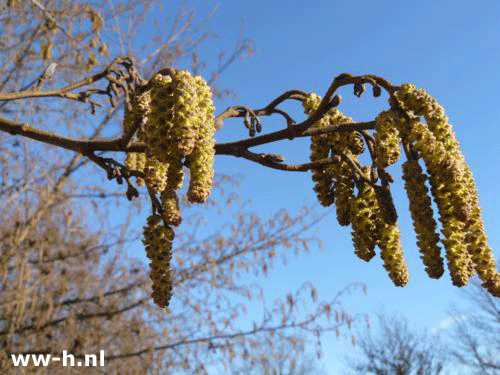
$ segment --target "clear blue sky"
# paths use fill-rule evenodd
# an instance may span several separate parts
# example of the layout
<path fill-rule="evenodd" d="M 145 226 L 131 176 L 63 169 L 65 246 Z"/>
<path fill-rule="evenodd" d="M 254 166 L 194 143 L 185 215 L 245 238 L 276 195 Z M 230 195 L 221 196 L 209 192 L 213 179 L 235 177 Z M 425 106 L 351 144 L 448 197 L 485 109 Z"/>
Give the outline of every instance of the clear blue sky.
<path fill-rule="evenodd" d="M 281 1 L 272 0 L 236 1 L 220 1 L 220 8 L 209 25 L 221 38 L 214 51 L 220 49 L 230 50 L 237 34 L 240 18 L 244 17 L 247 35 L 253 39 L 257 53 L 252 59 L 232 65 L 222 76 L 221 85 L 235 90 L 239 95 L 238 100 L 218 103 L 218 112 L 233 104 L 261 107 L 284 91 L 291 89 L 301 89 L 323 94 L 335 76 L 344 72 L 355 74 L 377 74 L 396 84 L 412 82 L 424 88 L 444 106 L 476 179 L 486 228 L 492 248 L 500 259 L 500 236 L 495 228 L 500 221 L 500 166 L 500 93 L 497 88 L 500 75 L 500 2 L 496 0 L 463 1 L 459 0 L 397 0 Z M 357 293 L 344 300 L 344 304 L 352 313 L 373 312 L 381 309 L 403 313 L 413 326 L 431 328 L 448 318 L 447 309 L 451 301 L 459 301 L 459 290 L 452 286 L 448 273 L 438 281 L 427 278 L 419 258 L 398 165 L 388 169 L 396 178 L 393 188 L 411 281 L 406 288 L 396 288 L 390 281 L 378 257 L 367 264 L 354 256 L 349 229 L 340 227 L 332 214 L 314 232 L 324 241 L 325 251 L 292 258 L 287 268 L 276 267 L 268 279 L 270 294 L 283 295 L 309 279 L 317 286 L 320 298 L 328 299 L 348 283 L 358 281 L 368 284 L 368 296 Z M 285 206 L 296 210 L 305 202 L 314 202 L 310 173 L 290 173 L 270 170 L 241 159 L 218 156 L 215 167 L 222 173 L 243 173 L 246 177 L 241 187 L 241 196 L 252 198 L 253 208 L 265 215 Z M 367 92 L 362 99 L 355 98 L 351 89 L 340 91 L 344 99 L 339 110 L 359 121 L 371 120 L 378 112 L 388 107 L 386 100 L 373 98 Z M 323 337 L 324 362 L 330 374 L 339 373 L 343 365 L 340 361 L 342 354 L 351 350 L 350 343 L 328 335 Z M 293 141 L 262 148 L 262 152 L 284 152 L 288 162 L 308 161 L 309 143 Z M 220 141 L 247 137 L 243 126 L 230 125 L 216 135 Z M 218 2 L 207 0 L 189 1 L 201 17 Z M 278 118 L 264 118 L 264 132 L 277 130 L 283 126 Z"/>

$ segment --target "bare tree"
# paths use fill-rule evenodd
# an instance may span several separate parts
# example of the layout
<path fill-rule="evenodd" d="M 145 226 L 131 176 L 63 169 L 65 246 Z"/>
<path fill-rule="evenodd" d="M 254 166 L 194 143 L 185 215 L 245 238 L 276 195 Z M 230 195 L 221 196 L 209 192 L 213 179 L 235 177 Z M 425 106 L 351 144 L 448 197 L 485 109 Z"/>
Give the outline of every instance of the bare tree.
<path fill-rule="evenodd" d="M 365 330 L 356 336 L 356 345 L 359 349 L 357 354 L 348 358 L 349 367 L 357 374 L 392 375 L 434 375 L 443 374 L 445 364 L 447 359 L 443 352 L 443 348 L 437 338 L 411 330 L 408 326 L 408 322 L 404 318 L 394 317 L 388 317 L 382 313 L 378 313 L 378 321 L 377 332 L 373 333 L 373 329 L 368 324 Z"/>
<path fill-rule="evenodd" d="M 451 348 L 452 355 L 463 365 L 475 374 L 493 375 L 500 374 L 500 301 L 484 292 L 477 281 L 474 281 L 471 287 L 463 291 L 463 296 L 468 303 L 468 307 L 454 307 L 449 317 L 453 322 L 453 329 L 450 335 L 452 342 L 456 344 Z"/>
<path fill-rule="evenodd" d="M 255 356 L 255 359 L 231 371 L 231 375 L 322 375 L 327 374 L 322 365 L 319 358 L 302 350 L 294 350 L 286 344 L 278 342 L 267 345 L 260 348 L 261 356 Z"/>

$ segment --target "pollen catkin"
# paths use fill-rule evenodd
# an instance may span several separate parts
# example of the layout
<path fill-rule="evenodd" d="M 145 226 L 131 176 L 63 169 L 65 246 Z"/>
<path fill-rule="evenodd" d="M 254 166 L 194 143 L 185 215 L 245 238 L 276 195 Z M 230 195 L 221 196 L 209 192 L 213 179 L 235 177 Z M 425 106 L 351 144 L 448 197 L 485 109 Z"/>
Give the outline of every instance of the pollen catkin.
<path fill-rule="evenodd" d="M 427 126 L 418 121 L 412 121 L 411 131 L 408 140 L 414 143 L 414 148 L 424 160 L 429 177 L 429 181 L 434 188 L 433 195 L 440 211 L 440 215 L 450 215 L 463 222 L 466 222 L 470 216 L 471 208 L 468 199 L 468 192 L 464 183 L 462 167 L 457 159 L 450 153 L 446 151 L 442 143 L 438 142 Z"/>
<path fill-rule="evenodd" d="M 335 191 L 332 172 L 330 166 L 324 166 L 312 170 L 312 179 L 315 184 L 313 190 L 314 190 L 321 205 L 327 207 L 334 203 L 335 199 Z M 311 136 L 310 155 L 310 160 L 315 161 L 328 158 L 330 154 L 330 149 L 329 134 L 321 134 Z M 309 115 L 313 113 L 316 110 L 320 103 L 321 99 L 317 94 L 312 93 L 307 96 L 305 101 L 303 102 L 304 112 Z M 311 128 L 320 128 L 328 125 L 328 119 L 325 117 L 312 125 Z"/>
<path fill-rule="evenodd" d="M 336 212 L 337 220 L 340 226 L 346 226 L 350 224 L 350 203 L 354 198 L 354 188 L 355 184 L 353 178 L 349 175 L 352 171 L 349 166 L 343 166 L 334 171 L 339 174 L 335 181 L 335 190 Z"/>
<path fill-rule="evenodd" d="M 373 187 L 367 183 L 363 183 L 359 188 L 358 197 L 350 201 L 350 220 L 353 230 L 352 237 L 355 253 L 360 259 L 367 261 L 371 260 L 375 255 L 375 247 L 378 242 L 377 219 L 377 203 Z"/>
<path fill-rule="evenodd" d="M 181 216 L 181 212 L 179 207 L 179 203 L 177 195 L 176 190 L 168 188 L 161 192 L 161 198 L 162 207 L 163 211 L 162 216 L 166 224 L 176 226 L 180 225 L 182 219 Z"/>
<path fill-rule="evenodd" d="M 470 268 L 470 259 L 465 242 L 465 232 L 463 228 L 463 224 L 454 217 L 449 217 L 442 221 L 443 226 L 442 233 L 447 237 L 442 240 L 445 247 L 448 266 L 453 285 L 461 287 L 467 284 L 471 275 Z"/>
<path fill-rule="evenodd" d="M 161 307 L 167 307 L 171 298 L 172 292 L 172 285 L 170 271 L 170 262 L 172 254 L 172 242 L 174 238 L 174 232 L 170 227 L 162 225 L 160 215 L 152 215 L 147 220 L 147 224 L 144 228 L 144 238 L 143 242 L 145 246 L 147 257 L 151 259 L 151 268 L 150 277 L 153 283 L 152 288 L 153 289 L 152 296 L 155 303 Z"/>
<path fill-rule="evenodd" d="M 374 137 L 375 139 L 375 149 L 376 163 L 380 168 L 384 168 L 393 164 L 396 163 L 400 156 L 399 133 L 397 126 L 399 116 L 392 110 L 388 110 L 380 113 L 377 117 Z"/>
<path fill-rule="evenodd" d="M 429 277 L 437 279 L 441 277 L 444 272 L 444 266 L 440 248 L 438 245 L 440 239 L 437 231 L 437 224 L 434 218 L 428 189 L 425 183 L 427 177 L 423 172 L 417 160 L 408 160 L 402 164 L 403 174 L 402 176 L 409 201 L 409 207 L 414 227 L 417 237 L 417 243 L 425 269 Z"/>
<path fill-rule="evenodd" d="M 181 188 L 183 183 L 184 175 L 183 166 L 183 162 L 179 159 L 172 158 L 168 165 L 167 180 L 167 184 L 169 188 L 176 190 Z"/>
<path fill-rule="evenodd" d="M 145 153 L 136 153 L 136 169 L 139 171 L 144 172 L 146 165 L 147 157 Z M 145 184 L 145 180 L 141 177 L 137 177 L 136 181 L 139 186 L 144 186 Z"/>
<path fill-rule="evenodd" d="M 128 153 L 125 161 L 125 165 L 128 169 L 137 171 L 144 172 L 144 171 L 146 164 L 146 157 L 145 153 L 141 153 L 132 152 Z M 144 186 L 145 182 L 143 178 L 137 176 L 136 180 L 138 185 L 140 186 Z"/>
<path fill-rule="evenodd" d="M 133 152 L 129 153 L 128 152 L 125 162 L 125 166 L 129 169 L 133 170 L 137 169 L 137 153 Z"/>
<path fill-rule="evenodd" d="M 341 160 L 340 163 L 331 164 L 331 171 L 335 178 L 335 194 L 337 221 L 342 226 L 346 226 L 350 224 L 350 202 L 354 199 L 355 173 L 352 168 L 346 160 Z M 350 159 L 354 162 L 357 162 L 357 156 L 352 154 L 351 149 L 353 144 L 353 140 L 357 138 L 356 132 L 338 132 L 332 133 L 330 139 L 331 151 L 333 155 L 342 155 Z M 351 118 L 344 115 L 336 109 L 332 109 L 328 114 L 329 125 L 337 125 L 354 122 Z"/>
<path fill-rule="evenodd" d="M 129 153 L 125 163 L 128 168 L 144 172 L 146 184 L 150 193 L 160 194 L 161 207 L 154 206 L 154 215 L 150 217 L 144 231 L 144 241 L 148 255 L 152 259 L 151 268 L 151 277 L 153 281 L 153 298 L 158 305 L 163 307 L 167 305 L 170 298 L 171 290 L 169 262 L 173 232 L 169 225 L 178 226 L 181 222 L 181 214 L 176 190 L 182 187 L 185 164 L 190 170 L 190 181 L 187 195 L 189 201 L 202 203 L 206 201 L 212 189 L 214 172 L 213 167 L 215 152 L 214 146 L 215 122 L 214 114 L 215 110 L 212 99 L 212 93 L 206 81 L 200 76 L 193 77 L 188 71 L 177 71 L 171 68 L 165 68 L 154 75 L 147 84 L 138 88 L 131 110 L 126 109 L 123 129 L 125 134 L 138 127 L 135 137 L 146 144 L 146 153 Z M 161 219 L 166 226 L 160 225 Z"/>
<path fill-rule="evenodd" d="M 312 180 L 315 182 L 314 191 L 316 192 L 319 202 L 324 206 L 328 206 L 336 202 L 337 219 L 340 225 L 345 226 L 349 225 L 350 221 L 350 203 L 354 198 L 354 173 L 351 167 L 346 160 L 341 160 L 324 167 L 320 167 L 313 170 Z M 356 155 L 361 152 L 364 146 L 359 134 L 355 131 L 349 132 L 335 132 L 327 134 L 315 135 L 311 137 L 311 152 L 310 157 L 311 161 L 315 161 L 337 155 L 351 158 L 355 163 L 357 160 Z M 333 126 L 353 122 L 352 119 L 344 115 L 336 109 L 331 109 L 323 118 L 312 125 L 313 129 L 328 126 Z M 318 95 L 313 93 L 308 95 L 306 99 L 303 103 L 305 113 L 311 115 L 319 106 L 321 99 Z"/>
<path fill-rule="evenodd" d="M 379 231 L 379 235 L 380 239 L 378 244 L 381 250 L 381 257 L 384 262 L 384 267 L 387 271 L 390 278 L 396 286 L 405 286 L 409 280 L 409 276 L 402 248 L 399 229 L 396 224 L 388 224 L 380 220 Z"/>
<path fill-rule="evenodd" d="M 414 84 L 405 84 L 395 93 L 399 104 L 403 109 L 411 111 L 418 116 L 423 116 L 426 120 L 426 125 L 415 123 L 411 130 L 413 135 L 421 138 L 417 146 L 421 152 L 427 152 L 427 155 L 423 155 L 429 173 L 435 175 L 438 179 L 450 181 L 444 183 L 448 188 L 457 219 L 464 222 L 468 221 L 472 209 L 471 204 L 471 193 L 465 189 L 466 181 L 465 171 L 466 163 L 454 134 L 442 107 L 422 89 L 417 90 Z M 428 167 L 442 170 L 436 174 L 430 171 Z M 430 161 L 430 166 L 427 165 Z"/>
<path fill-rule="evenodd" d="M 190 181 L 187 195 L 190 202 L 204 203 L 207 200 L 213 186 L 213 180 L 214 172 L 213 168 L 215 155 L 215 144 L 214 135 L 216 130 L 215 127 L 214 108 L 212 102 L 212 94 L 205 80 L 201 77 L 195 77 L 195 84 L 197 95 L 197 106 L 201 122 L 197 130 L 197 137 L 195 141 L 192 153 L 187 156 L 186 160 L 190 170 Z"/>
<path fill-rule="evenodd" d="M 160 162 L 152 156 L 147 156 L 146 163 L 144 170 L 146 177 L 145 179 L 147 184 L 150 188 L 155 194 L 160 193 L 167 187 L 167 170 L 169 165 L 165 163 Z"/>
<path fill-rule="evenodd" d="M 439 218 L 443 228 L 441 232 L 446 236 L 442 241 L 446 251 L 446 256 L 453 284 L 457 286 L 466 285 L 473 271 L 470 256 L 467 252 L 465 244 L 465 222 L 470 216 L 470 207 L 467 203 L 467 196 L 466 187 L 463 183 L 461 167 L 459 163 L 453 155 L 446 151 L 442 143 L 437 140 L 429 128 L 413 117 L 410 121 L 411 125 L 407 140 L 414 143 L 414 149 L 424 160 L 429 177 L 432 195 L 438 208 Z"/>
<path fill-rule="evenodd" d="M 205 202 L 209 195 L 213 185 L 213 178 L 214 174 L 213 169 L 213 164 L 215 153 L 214 146 L 214 142 L 212 138 L 207 137 L 204 139 L 198 140 L 192 153 L 187 158 L 190 170 L 190 181 L 187 195 L 190 202 L 194 202 L 201 203 Z M 207 126 L 213 127 L 213 122 Z"/>
<path fill-rule="evenodd" d="M 496 269 L 496 262 L 492 250 L 488 244 L 483 222 L 481 218 L 481 211 L 477 197 L 477 189 L 473 181 L 472 175 L 468 166 L 466 166 L 465 172 L 468 188 L 471 193 L 472 201 L 472 213 L 470 222 L 470 226 L 466 235 L 467 251 L 471 256 L 475 266 L 475 269 L 480 279 L 486 282 L 482 285 L 487 287 L 491 294 L 500 297 L 500 290 L 499 275 Z"/>

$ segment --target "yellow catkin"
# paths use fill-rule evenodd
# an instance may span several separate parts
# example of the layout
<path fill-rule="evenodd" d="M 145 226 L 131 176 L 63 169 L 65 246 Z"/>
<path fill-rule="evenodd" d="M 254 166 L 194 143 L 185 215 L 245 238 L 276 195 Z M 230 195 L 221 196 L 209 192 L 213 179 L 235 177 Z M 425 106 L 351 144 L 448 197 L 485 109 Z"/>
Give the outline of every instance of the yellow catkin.
<path fill-rule="evenodd" d="M 154 193 L 161 193 L 167 186 L 167 172 L 169 165 L 165 163 L 160 162 L 152 156 L 147 156 L 146 163 L 144 170 L 146 177 L 146 183 Z"/>
<path fill-rule="evenodd" d="M 335 179 L 334 188 L 335 186 L 335 195 L 337 220 L 340 225 L 345 226 L 350 225 L 350 202 L 354 199 L 355 173 L 347 161 L 343 160 L 339 163 L 331 164 L 331 169 Z M 331 134 L 330 141 L 332 155 L 343 155 L 350 158 L 356 163 L 357 157 L 352 154 L 351 150 L 353 139 L 357 137 L 355 132 L 336 132 Z M 348 123 L 353 123 L 352 119 L 344 115 L 336 109 L 329 111 L 328 117 L 329 125 L 338 125 Z"/>
<path fill-rule="evenodd" d="M 147 224 L 144 228 L 144 238 L 143 242 L 145 246 L 147 256 L 151 261 L 150 266 L 151 268 L 150 275 L 153 285 L 152 284 L 153 291 L 152 296 L 155 303 L 160 307 L 167 307 L 172 295 L 172 285 L 170 273 L 170 262 L 172 254 L 172 243 L 174 236 L 173 230 L 169 227 L 163 226 L 159 215 L 152 215 L 147 220 Z"/>
<path fill-rule="evenodd" d="M 399 133 L 397 125 L 398 117 L 394 111 L 391 110 L 385 111 L 379 114 L 376 119 L 376 124 L 374 137 L 375 139 L 375 150 L 376 162 L 379 167 L 384 168 L 393 164 L 396 163 L 400 156 Z"/>
<path fill-rule="evenodd" d="M 483 286 L 487 287 L 491 294 L 500 297 L 500 277 L 496 269 L 496 262 L 492 250 L 488 244 L 483 222 L 481 218 L 481 211 L 477 197 L 478 196 L 477 189 L 473 181 L 469 167 L 467 165 L 465 171 L 468 189 L 471 191 L 472 203 L 472 212 L 469 229 L 466 235 L 467 251 L 470 254 L 475 265 L 475 269 L 480 279 L 484 281 Z"/>
<path fill-rule="evenodd" d="M 342 226 L 346 226 L 350 224 L 350 203 L 354 198 L 354 186 L 355 184 L 353 178 L 349 175 L 352 171 L 349 166 L 341 166 L 335 173 L 339 173 L 335 181 L 335 190 L 336 210 L 336 214 L 338 223 Z"/>
<path fill-rule="evenodd" d="M 456 195 L 455 210 L 461 210 L 461 217 L 457 216 L 458 220 L 467 221 L 469 217 L 471 209 L 471 201 L 470 192 L 466 191 L 464 187 L 466 183 L 465 168 L 467 164 L 460 150 L 459 144 L 444 112 L 444 109 L 436 101 L 422 89 L 416 89 L 415 85 L 411 84 L 403 84 L 399 90 L 395 94 L 400 106 L 407 111 L 411 111 L 415 116 L 424 116 L 427 125 L 419 125 L 420 129 L 424 126 L 426 130 L 430 135 L 425 135 L 427 144 L 425 147 L 434 147 L 434 158 L 441 155 L 446 155 L 446 165 L 442 167 L 446 168 L 446 172 L 442 174 L 443 178 L 449 179 L 450 168 L 452 167 L 453 176 L 451 176 L 454 186 L 450 189 L 451 193 Z M 458 189 L 462 190 L 460 192 L 456 191 Z"/>
<path fill-rule="evenodd" d="M 166 224 L 176 226 L 180 225 L 182 219 L 181 216 L 181 212 L 179 207 L 179 203 L 177 195 L 176 190 L 167 188 L 161 194 L 161 202 L 163 211 L 162 216 Z"/>
<path fill-rule="evenodd" d="M 313 190 L 314 190 L 321 205 L 327 207 L 334 203 L 335 199 L 335 192 L 333 176 L 330 166 L 324 166 L 312 170 L 312 179 L 315 184 Z M 329 134 L 322 134 L 320 135 L 314 135 L 311 137 L 310 154 L 310 160 L 315 161 L 328 158 L 330 154 Z M 309 115 L 315 111 L 319 105 L 321 98 L 317 95 L 312 93 L 307 96 L 305 101 L 303 102 L 304 112 Z M 328 125 L 328 118 L 324 118 L 313 124 L 310 128 L 320 128 Z"/>
<path fill-rule="evenodd" d="M 216 129 L 215 130 L 214 108 L 212 102 L 212 95 L 206 82 L 200 77 L 195 77 L 195 83 L 197 95 L 197 106 L 201 122 L 197 130 L 197 137 L 195 141 L 192 153 L 186 158 L 190 171 L 190 181 L 187 194 L 189 202 L 202 203 L 206 201 L 212 189 L 214 172 L 213 168 L 215 155 L 215 143 L 214 136 Z"/>
<path fill-rule="evenodd" d="M 193 77 L 188 71 L 177 71 L 169 68 L 160 70 L 146 85 L 141 87 L 133 101 L 132 110 L 126 110 L 123 126 L 125 135 L 138 128 L 136 137 L 146 144 L 147 153 L 132 153 L 127 156 L 126 164 L 129 168 L 144 171 L 145 181 L 151 193 L 160 194 L 161 207 L 156 211 L 163 215 L 154 215 L 150 217 L 144 231 L 144 241 L 148 255 L 152 259 L 151 277 L 153 281 L 153 298 L 158 305 L 163 307 L 167 305 L 171 294 L 171 285 L 169 277 L 169 263 L 173 233 L 171 229 L 160 224 L 161 220 L 168 225 L 180 225 L 181 215 L 176 191 L 182 186 L 184 174 L 183 169 L 185 164 L 190 170 L 190 182 L 188 190 L 188 201 L 203 203 L 209 196 L 213 183 L 213 167 L 215 152 L 215 142 L 214 107 L 210 88 L 204 79 L 198 76 Z"/>
<path fill-rule="evenodd" d="M 466 229 L 465 222 L 471 218 L 471 207 L 468 203 L 467 198 L 468 194 L 467 187 L 464 183 L 462 167 L 454 155 L 446 151 L 443 144 L 437 140 L 427 126 L 416 120 L 411 120 L 410 132 L 407 140 L 414 143 L 414 148 L 425 162 L 431 188 L 431 192 L 438 208 L 439 219 L 443 227 L 442 232 L 445 236 L 443 243 L 453 284 L 457 286 L 466 285 L 473 271 L 470 256 L 465 245 Z"/>
<path fill-rule="evenodd" d="M 339 162 L 333 163 L 325 167 L 321 167 L 313 170 L 312 178 L 315 183 L 314 189 L 321 204 L 327 206 L 336 203 L 337 219 L 340 225 L 345 226 L 350 224 L 350 203 L 354 198 L 354 173 L 347 161 L 342 160 Z M 356 155 L 362 151 L 363 144 L 358 132 L 353 131 L 351 132 L 336 132 L 323 135 L 316 135 L 311 137 L 311 161 L 319 160 L 334 155 L 342 155 L 357 160 Z M 353 122 L 352 119 L 344 115 L 336 109 L 332 109 L 320 120 L 311 126 L 317 128 L 328 126 L 333 126 Z M 309 115 L 313 113 L 318 107 L 322 99 L 317 94 L 309 94 L 303 104 L 305 113 Z"/>
<path fill-rule="evenodd" d="M 467 284 L 471 275 L 470 268 L 470 258 L 466 248 L 465 239 L 466 235 L 462 223 L 452 216 L 453 217 L 446 217 L 442 222 L 443 226 L 442 233 L 447 237 L 442 240 L 445 247 L 448 266 L 453 285 L 461 287 Z"/>
<path fill-rule="evenodd" d="M 167 179 L 167 184 L 169 188 L 176 190 L 181 188 L 183 183 L 184 175 L 183 167 L 183 163 L 180 159 L 172 158 L 168 166 Z"/>
<path fill-rule="evenodd" d="M 145 153 L 137 153 L 136 158 L 136 169 L 139 171 L 144 172 L 146 165 L 147 157 Z M 143 186 L 145 185 L 145 181 L 142 177 L 137 177 L 136 181 L 139 186 Z"/>
<path fill-rule="evenodd" d="M 442 241 L 445 247 L 448 264 L 453 284 L 457 286 L 466 285 L 469 279 L 477 270 L 478 266 L 474 257 L 470 252 L 472 247 L 468 244 L 472 238 L 470 228 L 482 225 L 481 217 L 472 213 L 479 210 L 479 206 L 474 182 L 464 158 L 459 149 L 458 143 L 441 106 L 423 90 L 416 90 L 415 86 L 410 84 L 404 84 L 396 94 L 399 106 L 409 114 L 410 118 L 408 129 L 407 141 L 413 142 L 414 149 L 420 157 L 424 160 L 429 177 L 431 192 L 437 205 L 441 223 L 443 227 L 442 232 L 446 238 Z M 426 124 L 422 124 L 415 116 L 425 116 Z M 487 253 L 490 249 L 486 245 L 483 251 Z"/>
<path fill-rule="evenodd" d="M 379 246 L 381 250 L 381 257 L 384 262 L 384 267 L 387 271 L 390 278 L 396 286 L 405 286 L 409 280 L 409 276 L 402 248 L 399 229 L 396 224 L 388 224 L 380 220 L 379 231 Z"/>
<path fill-rule="evenodd" d="M 425 183 L 427 178 L 416 160 L 409 160 L 402 164 L 404 185 L 409 201 L 409 207 L 414 227 L 417 237 L 417 244 L 427 273 L 429 277 L 437 279 L 441 277 L 444 272 L 443 258 L 441 256 L 441 250 L 438 244 L 440 240 L 437 230 L 437 224 L 434 218 L 428 189 Z"/>
<path fill-rule="evenodd" d="M 350 221 L 353 229 L 352 236 L 353 243 L 355 250 L 355 254 L 361 259 L 367 261 L 371 260 L 375 255 L 375 247 L 378 242 L 377 219 L 377 213 L 378 207 L 374 189 L 369 183 L 363 183 L 359 190 L 358 197 L 352 200 L 350 204 Z"/>
<path fill-rule="evenodd" d="M 128 169 L 137 171 L 144 172 L 146 164 L 146 157 L 145 153 L 141 153 L 131 152 L 132 153 L 128 153 L 125 161 L 125 165 Z M 143 178 L 137 176 L 136 180 L 138 185 L 140 186 L 144 186 L 145 182 Z"/>
<path fill-rule="evenodd" d="M 130 169 L 133 170 L 137 169 L 137 153 L 133 152 L 129 153 L 128 153 L 126 158 L 125 161 L 125 166 Z"/>
<path fill-rule="evenodd" d="M 213 165 L 215 153 L 214 146 L 214 140 L 208 136 L 204 139 L 198 140 L 192 153 L 187 159 L 189 163 L 190 175 L 190 181 L 187 195 L 190 202 L 202 203 L 206 201 L 211 191 L 213 184 L 213 178 L 214 174 L 213 169 Z"/>

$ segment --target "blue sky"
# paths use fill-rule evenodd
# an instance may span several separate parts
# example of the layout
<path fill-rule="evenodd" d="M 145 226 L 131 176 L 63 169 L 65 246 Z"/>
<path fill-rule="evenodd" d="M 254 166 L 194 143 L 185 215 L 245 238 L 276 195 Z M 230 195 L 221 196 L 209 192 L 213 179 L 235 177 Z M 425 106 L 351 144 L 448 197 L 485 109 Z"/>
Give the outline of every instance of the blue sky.
<path fill-rule="evenodd" d="M 411 82 L 423 87 L 444 106 L 460 142 L 464 154 L 475 176 L 490 244 L 499 259 L 500 237 L 495 227 L 500 221 L 500 205 L 497 197 L 500 192 L 500 147 L 499 143 L 500 97 L 496 86 L 500 75 L 500 1 L 421 0 L 279 1 L 272 0 L 236 1 L 218 1 L 220 6 L 209 26 L 220 35 L 220 40 L 211 50 L 216 55 L 220 49 L 231 50 L 240 25 L 240 17 L 244 18 L 247 36 L 253 39 L 257 54 L 250 59 L 233 65 L 225 71 L 220 81 L 221 85 L 235 90 L 240 98 L 217 103 L 218 113 L 230 105 L 243 104 L 254 108 L 261 107 L 286 90 L 297 89 L 323 94 L 335 76 L 342 73 L 379 75 L 396 84 Z M 413 326 L 430 329 L 446 322 L 449 303 L 460 300 L 459 290 L 452 286 L 448 273 L 436 281 L 428 278 L 419 258 L 398 165 L 388 168 L 397 179 L 392 188 L 399 215 L 399 223 L 411 279 L 407 288 L 396 288 L 389 279 L 378 256 L 369 263 L 359 260 L 353 253 L 349 229 L 338 226 L 334 214 L 327 217 L 313 232 L 324 241 L 325 249 L 291 259 L 287 267 L 275 267 L 266 281 L 271 295 L 284 295 L 308 280 L 317 286 L 320 298 L 328 299 L 350 282 L 365 282 L 368 287 L 368 296 L 358 292 L 343 300 L 345 306 L 352 313 L 371 313 L 381 310 L 403 313 Z M 310 173 L 294 173 L 271 170 L 244 160 L 220 155 L 216 160 L 216 170 L 226 174 L 241 173 L 245 176 L 240 192 L 243 197 L 252 199 L 252 207 L 264 216 L 286 206 L 295 211 L 304 203 L 315 202 Z M 339 92 L 344 97 L 339 109 L 357 121 L 371 120 L 382 110 L 388 108 L 386 97 L 374 98 L 367 92 L 361 99 L 354 97 L 350 88 Z M 323 336 L 324 363 L 330 374 L 339 373 L 343 367 L 342 355 L 352 349 L 348 341 L 335 339 L 335 334 Z M 256 149 L 261 152 L 282 152 L 290 163 L 309 161 L 309 142 L 293 140 Z M 241 123 L 230 122 L 216 135 L 219 142 L 248 137 Z M 218 2 L 204 0 L 189 2 L 201 17 Z M 279 118 L 263 118 L 263 132 L 278 130 L 284 125 Z M 297 106 L 293 113 L 300 117 L 300 110 Z"/>

